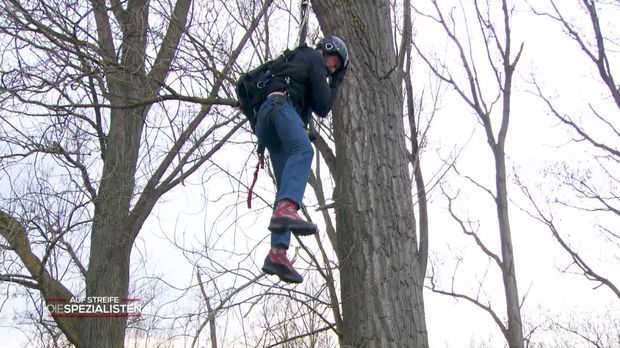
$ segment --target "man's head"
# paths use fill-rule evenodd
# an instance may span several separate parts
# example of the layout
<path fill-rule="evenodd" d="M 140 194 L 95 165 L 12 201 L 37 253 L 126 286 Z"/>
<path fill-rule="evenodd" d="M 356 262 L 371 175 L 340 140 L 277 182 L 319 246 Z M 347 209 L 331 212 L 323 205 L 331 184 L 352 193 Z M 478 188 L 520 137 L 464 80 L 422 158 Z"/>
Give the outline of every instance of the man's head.
<path fill-rule="evenodd" d="M 317 46 L 317 49 L 320 49 L 323 53 L 324 58 L 330 74 L 333 74 L 340 69 L 348 66 L 349 59 L 347 46 L 343 40 L 336 36 L 329 36 L 322 39 Z"/>
<path fill-rule="evenodd" d="M 329 71 L 330 75 L 335 73 L 336 71 L 342 67 L 342 61 L 340 57 L 338 55 L 332 54 L 333 55 L 328 55 L 324 56 L 325 62 Z"/>

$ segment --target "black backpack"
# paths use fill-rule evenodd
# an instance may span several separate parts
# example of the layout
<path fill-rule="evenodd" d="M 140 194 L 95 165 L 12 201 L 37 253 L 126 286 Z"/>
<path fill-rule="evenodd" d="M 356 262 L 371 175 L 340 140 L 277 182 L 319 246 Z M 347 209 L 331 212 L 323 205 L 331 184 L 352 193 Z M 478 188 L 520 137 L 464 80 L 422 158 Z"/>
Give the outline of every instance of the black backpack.
<path fill-rule="evenodd" d="M 283 64 L 287 62 L 296 52 L 297 48 L 293 50 L 287 50 L 275 59 L 264 63 L 258 67 L 242 75 L 237 81 L 235 90 L 239 104 L 239 108 L 249 121 L 252 129 L 254 131 L 257 119 L 257 114 L 260 107 L 266 98 L 265 92 L 265 88 L 268 84 L 276 75 L 281 68 Z"/>

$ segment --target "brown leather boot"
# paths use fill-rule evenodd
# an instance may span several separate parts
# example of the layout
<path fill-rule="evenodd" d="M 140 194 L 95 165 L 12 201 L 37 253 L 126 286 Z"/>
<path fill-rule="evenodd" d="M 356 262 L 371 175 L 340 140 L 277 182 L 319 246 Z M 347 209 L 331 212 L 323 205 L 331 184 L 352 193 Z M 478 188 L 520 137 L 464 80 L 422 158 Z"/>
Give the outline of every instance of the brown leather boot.
<path fill-rule="evenodd" d="M 272 247 L 272 248 L 266 258 L 262 269 L 266 274 L 273 275 L 277 275 L 282 281 L 290 283 L 299 283 L 303 282 L 303 278 L 293 267 L 291 263 L 288 259 L 286 253 L 287 252 L 286 248 L 280 247 Z"/>
<path fill-rule="evenodd" d="M 288 199 L 284 199 L 279 201 L 271 219 L 268 229 L 274 233 L 283 233 L 289 230 L 295 234 L 303 236 L 311 235 L 317 232 L 318 228 L 316 224 L 304 220 L 297 214 L 298 207 L 296 203 Z"/>

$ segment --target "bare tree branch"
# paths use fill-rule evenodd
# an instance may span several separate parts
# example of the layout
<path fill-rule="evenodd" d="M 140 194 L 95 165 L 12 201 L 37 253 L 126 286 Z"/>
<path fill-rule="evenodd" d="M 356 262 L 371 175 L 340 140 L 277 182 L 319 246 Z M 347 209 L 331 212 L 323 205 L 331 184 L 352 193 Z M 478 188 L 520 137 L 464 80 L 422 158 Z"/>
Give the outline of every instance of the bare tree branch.
<path fill-rule="evenodd" d="M 73 297 L 72 293 L 58 281 L 51 277 L 38 257 L 34 255 L 30 247 L 25 227 L 18 221 L 10 215 L 0 209 L 0 234 L 8 243 L 21 260 L 33 279 L 35 279 L 38 287 L 39 287 L 44 298 L 63 298 L 67 299 Z M 79 346 L 80 339 L 78 335 L 76 318 L 66 317 L 53 317 L 56 322 L 66 335 L 70 342 Z"/>
<path fill-rule="evenodd" d="M 169 25 L 159 51 L 153 65 L 151 71 L 148 76 L 148 80 L 158 84 L 162 84 L 168 74 L 182 36 L 185 30 L 185 26 L 187 21 L 189 9 L 192 1 L 190 0 L 177 0 L 170 20 Z"/>
<path fill-rule="evenodd" d="M 453 297 L 466 300 L 471 303 L 480 308 L 490 315 L 491 317 L 498 326 L 503 334 L 508 341 L 509 339 L 509 333 L 507 328 L 499 316 L 495 312 L 490 305 L 486 305 L 481 302 L 476 298 L 471 297 L 471 296 L 455 292 L 454 290 L 449 291 L 438 289 L 435 284 L 434 277 L 431 275 L 430 280 L 431 286 L 424 286 L 427 288 L 436 293 Z"/>
<path fill-rule="evenodd" d="M 535 209 L 536 213 L 527 212 L 530 216 L 546 225 L 549 230 L 560 245 L 569 255 L 572 259 L 574 264 L 578 267 L 589 280 L 600 283 L 608 288 L 620 299 L 620 289 L 612 282 L 608 278 L 604 277 L 594 270 L 576 251 L 571 248 L 561 235 L 553 220 L 553 215 L 548 216 L 544 214 L 527 187 L 519 182 L 522 191 Z"/>

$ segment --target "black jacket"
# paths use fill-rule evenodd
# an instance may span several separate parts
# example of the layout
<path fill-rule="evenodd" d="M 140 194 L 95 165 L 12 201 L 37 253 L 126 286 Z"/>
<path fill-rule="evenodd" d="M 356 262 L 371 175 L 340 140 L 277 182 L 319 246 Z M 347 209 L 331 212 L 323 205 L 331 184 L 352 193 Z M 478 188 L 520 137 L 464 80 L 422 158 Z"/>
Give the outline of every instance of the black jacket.
<path fill-rule="evenodd" d="M 329 73 L 323 57 L 320 51 L 315 50 L 305 45 L 299 47 L 292 57 L 280 66 L 274 77 L 269 83 L 267 87 L 266 94 L 276 91 L 286 91 L 293 105 L 302 118 L 307 125 L 312 111 L 321 117 L 326 117 L 331 109 L 337 93 L 337 85 L 328 85 L 327 78 Z M 288 76 L 289 84 L 286 83 L 287 79 Z"/>

